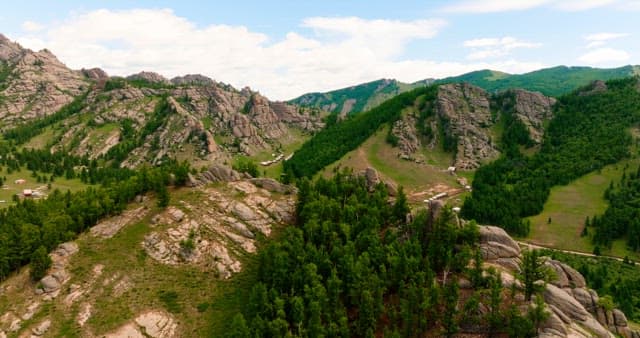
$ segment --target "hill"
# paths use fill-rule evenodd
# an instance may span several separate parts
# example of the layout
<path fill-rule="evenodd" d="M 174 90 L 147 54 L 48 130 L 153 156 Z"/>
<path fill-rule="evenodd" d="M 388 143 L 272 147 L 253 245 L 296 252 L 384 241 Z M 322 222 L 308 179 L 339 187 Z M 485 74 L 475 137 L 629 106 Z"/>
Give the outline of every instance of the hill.
<path fill-rule="evenodd" d="M 350 114 L 368 110 L 380 104 L 391 97 L 418 87 L 430 84 L 433 80 L 425 80 L 409 84 L 400 82 L 392 79 L 382 79 L 324 93 L 308 93 L 289 101 L 289 103 L 307 107 L 313 107 L 337 114 L 344 117 Z"/>
<path fill-rule="evenodd" d="M 574 67 L 558 66 L 556 67 L 543 69 L 523 74 L 510 74 L 489 70 L 483 70 L 437 80 L 436 83 L 452 83 L 467 82 L 480 87 L 490 92 L 504 91 L 508 89 L 519 88 L 527 90 L 540 92 L 545 95 L 557 97 L 570 92 L 578 88 L 586 85 L 596 80 L 601 80 L 605 81 L 610 79 L 627 77 L 640 74 L 640 66 L 627 66 L 609 69 L 605 69 L 586 67 Z"/>
<path fill-rule="evenodd" d="M 542 69 L 523 74 L 511 74 L 490 70 L 481 70 L 442 79 L 428 79 L 409 84 L 400 82 L 396 80 L 383 79 L 353 86 L 324 93 L 307 93 L 288 102 L 307 107 L 314 107 L 344 116 L 351 114 L 368 110 L 388 99 L 403 92 L 422 86 L 433 84 L 459 83 L 466 82 L 482 88 L 491 93 L 513 89 L 522 89 L 541 93 L 547 96 L 557 97 L 589 84 L 593 81 L 627 77 L 640 74 L 640 66 L 627 66 L 609 69 L 586 67 L 577 67 L 557 66 L 557 67 Z"/>

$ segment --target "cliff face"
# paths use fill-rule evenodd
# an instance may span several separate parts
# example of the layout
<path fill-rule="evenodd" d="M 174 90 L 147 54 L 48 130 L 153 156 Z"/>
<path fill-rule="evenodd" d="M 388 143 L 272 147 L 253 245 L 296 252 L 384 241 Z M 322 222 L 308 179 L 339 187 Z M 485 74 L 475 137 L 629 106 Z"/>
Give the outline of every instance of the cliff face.
<path fill-rule="evenodd" d="M 421 110 L 431 110 L 423 120 L 419 116 L 426 113 L 417 111 L 410 111 L 402 115 L 401 119 L 394 123 L 391 132 L 396 138 L 400 158 L 418 162 L 422 161 L 418 152 L 423 146 L 433 150 L 437 147 L 446 148 L 454 154 L 451 165 L 464 170 L 472 170 L 498 157 L 500 152 L 497 140 L 499 138 L 500 120 L 505 113 L 511 114 L 527 128 L 530 138 L 536 143 L 541 143 L 544 133 L 543 123 L 552 117 L 552 107 L 557 100 L 538 93 L 521 90 L 512 90 L 503 94 L 502 106 L 495 106 L 496 98 L 480 88 L 466 83 L 440 85 L 434 102 L 427 102 Z"/>
<path fill-rule="evenodd" d="M 542 293 L 549 316 L 541 328 L 539 337 L 615 337 L 616 334 L 626 338 L 640 337 L 640 333 L 631 329 L 623 312 L 618 309 L 607 309 L 600 304 L 597 292 L 587 287 L 583 276 L 576 270 L 561 262 L 546 258 L 545 266 L 554 273 L 556 279 L 545 285 Z M 517 288 L 521 289 L 522 285 L 514 276 L 520 272 L 521 249 L 515 241 L 501 228 L 490 226 L 484 226 L 480 228 L 481 248 L 485 265 L 495 267 L 500 271 L 504 286 L 510 286 L 515 283 Z"/>

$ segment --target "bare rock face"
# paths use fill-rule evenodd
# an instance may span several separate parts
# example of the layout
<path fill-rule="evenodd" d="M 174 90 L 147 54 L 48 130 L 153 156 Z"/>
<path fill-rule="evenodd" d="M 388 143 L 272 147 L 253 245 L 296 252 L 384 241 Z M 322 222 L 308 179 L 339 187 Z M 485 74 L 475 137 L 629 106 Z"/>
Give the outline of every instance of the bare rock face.
<path fill-rule="evenodd" d="M 557 99 L 549 97 L 537 92 L 531 92 L 517 89 L 512 91 L 515 103 L 515 115 L 525 126 L 529 132 L 530 138 L 537 143 L 541 143 L 544 131 L 543 126 L 543 122 L 551 118 L 553 114 L 552 107 L 555 103 Z"/>
<path fill-rule="evenodd" d="M 170 315 L 161 311 L 152 310 L 139 315 L 131 322 L 122 326 L 113 332 L 104 335 L 105 338 L 142 338 L 146 337 L 157 338 L 169 338 L 176 337 L 178 324 L 174 318 Z"/>
<path fill-rule="evenodd" d="M 519 271 L 520 255 L 520 248 L 516 242 L 501 228 L 493 226 L 480 226 L 480 248 L 483 259 L 514 271 Z"/>
<path fill-rule="evenodd" d="M 436 107 L 437 114 L 446 125 L 442 126 L 446 137 L 457 140 L 455 166 L 460 169 L 475 169 L 480 166 L 483 161 L 496 158 L 499 153 L 488 132 L 488 128 L 493 124 L 490 108 L 489 95 L 482 89 L 469 84 L 450 84 L 439 86 Z"/>
<path fill-rule="evenodd" d="M 154 72 L 143 71 L 141 72 L 136 74 L 130 75 L 125 78 L 128 80 L 142 80 L 147 81 L 153 83 L 157 83 L 168 84 L 170 83 L 168 79 L 167 79 L 163 76 L 159 74 Z"/>
<path fill-rule="evenodd" d="M 417 121 L 413 114 L 409 114 L 404 116 L 393 124 L 391 132 L 397 139 L 397 145 L 400 151 L 399 157 L 406 160 L 414 160 L 414 153 L 420 148 L 421 144 L 420 140 L 417 135 L 416 125 Z"/>
<path fill-rule="evenodd" d="M 171 83 L 175 85 L 214 85 L 215 81 L 208 77 L 200 74 L 187 74 L 187 75 L 175 77 L 170 80 Z"/>
<path fill-rule="evenodd" d="M 88 69 L 82 68 L 84 69 L 81 69 L 82 74 L 88 78 L 94 80 L 105 80 L 109 78 L 109 75 L 103 70 L 99 68 L 92 68 Z"/>
<path fill-rule="evenodd" d="M 0 67 L 9 69 L 10 73 L 0 88 L 0 95 L 3 99 L 0 103 L 0 119 L 7 124 L 13 123 L 15 121 L 28 120 L 52 114 L 68 103 L 72 101 L 75 96 L 79 95 L 88 88 L 89 83 L 80 72 L 70 70 L 46 49 L 38 52 L 34 52 L 10 41 L 6 37 L 0 36 Z"/>
<path fill-rule="evenodd" d="M 294 193 L 274 194 L 269 189 L 279 192 L 288 190 L 276 183 L 263 180 L 261 185 L 249 180 L 238 180 L 226 183 L 223 187 L 198 188 L 202 198 L 195 205 L 182 201 L 180 207 L 171 207 L 154 217 L 152 222 L 161 229 L 145 236 L 142 246 L 150 257 L 161 263 L 174 266 L 186 264 L 197 266 L 215 271 L 220 278 L 226 279 L 242 270 L 241 255 L 255 252 L 256 248 L 255 240 L 258 233 L 269 237 L 274 225 L 293 220 L 294 203 Z"/>
<path fill-rule="evenodd" d="M 44 294 L 46 299 L 54 298 L 58 296 L 61 286 L 68 282 L 70 276 L 66 269 L 70 257 L 78 252 L 78 245 L 74 242 L 67 242 L 59 245 L 50 255 L 52 262 L 52 266 L 45 277 L 42 278 L 36 290 L 36 294 Z"/>

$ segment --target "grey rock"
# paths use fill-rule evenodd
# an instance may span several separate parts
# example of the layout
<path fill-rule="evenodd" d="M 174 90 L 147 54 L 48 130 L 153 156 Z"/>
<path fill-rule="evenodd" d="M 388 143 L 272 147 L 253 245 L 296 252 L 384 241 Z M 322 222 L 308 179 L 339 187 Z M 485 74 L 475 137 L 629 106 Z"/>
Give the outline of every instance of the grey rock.
<path fill-rule="evenodd" d="M 615 309 L 611 312 L 613 312 L 613 317 L 615 326 L 627 326 L 628 324 L 627 318 L 626 317 L 624 313 L 618 309 Z"/>
<path fill-rule="evenodd" d="M 51 325 L 51 320 L 47 319 L 39 324 L 39 325 L 32 329 L 32 333 L 36 336 L 41 336 L 45 334 L 49 329 Z"/>
<path fill-rule="evenodd" d="M 552 284 L 547 284 L 544 294 L 544 298 L 547 303 L 555 306 L 556 307 L 570 318 L 577 321 L 584 322 L 591 316 L 589 314 L 580 303 L 561 289 Z"/>
<path fill-rule="evenodd" d="M 40 282 L 44 291 L 44 292 L 49 293 L 53 292 L 59 289 L 60 288 L 60 284 L 58 280 L 52 276 L 44 276 L 46 277 L 42 278 Z"/>

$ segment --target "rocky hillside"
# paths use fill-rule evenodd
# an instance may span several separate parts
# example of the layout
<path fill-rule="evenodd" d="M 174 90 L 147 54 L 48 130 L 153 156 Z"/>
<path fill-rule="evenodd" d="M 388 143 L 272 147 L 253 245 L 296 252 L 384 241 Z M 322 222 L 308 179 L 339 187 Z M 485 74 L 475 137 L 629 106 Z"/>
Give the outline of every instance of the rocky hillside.
<path fill-rule="evenodd" d="M 79 71 L 70 70 L 55 57 L 52 53 L 45 49 L 38 52 L 34 52 L 8 40 L 4 35 L 0 34 L 0 122 L 0 126 L 9 126 L 18 122 L 32 119 L 52 114 L 66 104 L 71 102 L 75 96 L 79 95 L 90 86 L 90 81 Z"/>
<path fill-rule="evenodd" d="M 96 158 L 102 157 L 132 167 L 144 162 L 157 163 L 166 157 L 191 160 L 203 164 L 228 161 L 237 154 L 252 156 L 261 153 L 281 153 L 286 145 L 298 141 L 306 135 L 323 127 L 322 114 L 317 110 L 305 109 L 282 102 L 273 102 L 248 88 L 238 90 L 228 85 L 216 82 L 202 75 L 187 75 L 169 80 L 156 73 L 144 72 L 124 78 L 110 77 L 100 69 L 76 71 L 68 69 L 46 50 L 35 52 L 23 48 L 2 36 L 0 40 L 0 126 L 8 139 L 34 147 L 49 147 L 56 151 L 64 151 Z M 13 128 L 13 133 L 5 134 Z"/>
<path fill-rule="evenodd" d="M 507 99 L 501 101 L 501 106 L 496 106 L 494 97 L 479 87 L 465 83 L 440 85 L 434 102 L 424 102 L 418 110 L 408 112 L 393 124 L 391 134 L 397 138 L 398 157 L 407 160 L 424 162 L 421 153 L 424 147 L 431 150 L 442 148 L 453 153 L 454 157 L 451 165 L 464 170 L 472 170 L 489 161 L 498 157 L 500 153 L 499 144 L 502 116 L 507 113 L 512 115 L 526 127 L 530 138 L 535 143 L 541 143 L 544 132 L 543 122 L 552 117 L 552 107 L 555 103 L 555 99 L 547 97 L 539 93 L 522 90 L 512 90 L 503 94 Z"/>
<path fill-rule="evenodd" d="M 583 276 L 577 271 L 564 263 L 546 258 L 544 264 L 553 274 L 552 282 L 545 284 L 542 294 L 549 313 L 548 318 L 539 331 L 539 337 L 614 337 L 619 336 L 627 338 L 640 337 L 640 333 L 631 329 L 624 313 L 618 309 L 612 309 L 600 302 L 598 294 L 593 290 L 587 287 Z M 522 289 L 522 284 L 515 276 L 520 273 L 521 255 L 521 248 L 503 229 L 491 226 L 480 226 L 481 248 L 486 267 L 493 266 L 500 271 L 503 284 L 508 287 L 514 285 L 518 289 Z"/>
<path fill-rule="evenodd" d="M 124 213 L 103 220 L 75 241 L 62 244 L 50 254 L 53 263 L 46 276 L 36 283 L 32 282 L 26 268 L 0 284 L 0 337 L 149 337 L 160 338 L 208 336 L 210 313 L 206 311 L 210 301 L 216 298 L 224 282 L 245 268 L 248 256 L 256 253 L 258 238 L 268 238 L 275 229 L 293 220 L 295 189 L 269 179 L 250 179 L 228 168 L 215 166 L 191 179 L 193 187 L 172 192 L 175 202 L 166 209 L 157 209 L 153 196 L 139 196 Z"/>

